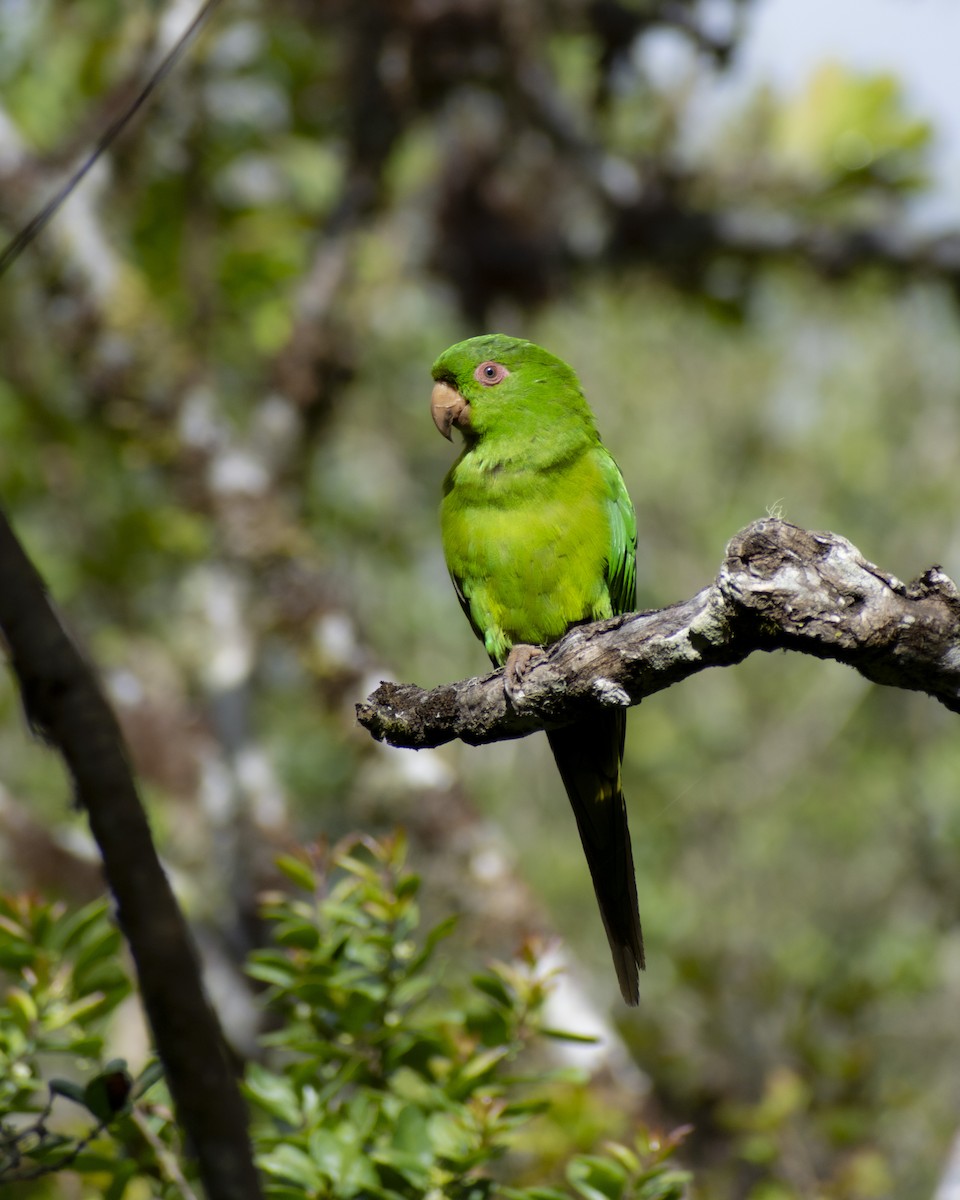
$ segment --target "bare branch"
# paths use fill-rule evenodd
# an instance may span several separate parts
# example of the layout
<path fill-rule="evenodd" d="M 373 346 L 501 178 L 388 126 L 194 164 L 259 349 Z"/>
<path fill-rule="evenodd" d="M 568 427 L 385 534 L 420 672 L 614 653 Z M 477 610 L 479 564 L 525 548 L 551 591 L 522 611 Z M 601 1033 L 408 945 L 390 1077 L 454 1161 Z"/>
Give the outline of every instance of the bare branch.
<path fill-rule="evenodd" d="M 202 989 L 197 956 L 183 918 L 156 853 L 117 722 L 92 671 L 60 623 L 41 580 L 4 517 L 0 516 L 0 624 L 30 724 L 60 750 L 73 778 L 77 798 L 86 810 L 117 905 L 119 920 L 134 956 L 143 1000 L 182 1126 L 197 1157 L 209 1200 L 257 1200 L 262 1195 L 253 1163 L 244 1106 L 217 1019 Z"/>
<path fill-rule="evenodd" d="M 772 517 L 752 524 L 732 539 L 716 581 L 690 599 L 661 610 L 635 613 L 575 628 L 536 658 L 524 676 L 522 693 L 511 701 L 504 691 L 502 671 L 429 690 L 385 682 L 356 709 L 359 721 L 376 738 L 396 746 L 424 748 L 458 739 L 474 745 L 503 740 L 570 723 L 585 710 L 601 705 L 631 705 L 706 668 L 736 664 L 755 651 L 790 650 L 847 663 L 873 682 L 928 693 L 953 711 L 960 712 L 960 590 L 935 566 L 909 586 L 874 566 L 846 539 L 834 533 L 813 533 Z"/>

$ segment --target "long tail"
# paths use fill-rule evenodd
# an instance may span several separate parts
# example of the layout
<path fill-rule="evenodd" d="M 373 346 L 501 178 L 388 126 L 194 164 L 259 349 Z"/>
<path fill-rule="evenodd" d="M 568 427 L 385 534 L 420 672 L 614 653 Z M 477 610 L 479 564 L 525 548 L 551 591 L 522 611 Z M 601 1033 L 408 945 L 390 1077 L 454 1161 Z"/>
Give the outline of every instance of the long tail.
<path fill-rule="evenodd" d="M 625 1003 L 634 1007 L 640 1001 L 638 972 L 645 964 L 630 835 L 620 776 L 626 713 L 619 711 L 598 714 L 575 725 L 548 732 L 548 739 L 573 809 Z"/>

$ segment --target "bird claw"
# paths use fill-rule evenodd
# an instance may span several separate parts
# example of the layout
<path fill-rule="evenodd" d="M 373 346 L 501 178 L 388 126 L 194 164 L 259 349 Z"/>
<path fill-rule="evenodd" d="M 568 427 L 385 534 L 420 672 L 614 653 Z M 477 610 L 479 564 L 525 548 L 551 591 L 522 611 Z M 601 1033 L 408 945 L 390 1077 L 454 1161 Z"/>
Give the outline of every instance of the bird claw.
<path fill-rule="evenodd" d="M 524 677 L 535 661 L 543 652 L 540 647 L 524 644 L 512 646 L 504 667 L 504 690 L 509 700 L 515 705 L 519 704 L 524 698 L 523 681 Z"/>

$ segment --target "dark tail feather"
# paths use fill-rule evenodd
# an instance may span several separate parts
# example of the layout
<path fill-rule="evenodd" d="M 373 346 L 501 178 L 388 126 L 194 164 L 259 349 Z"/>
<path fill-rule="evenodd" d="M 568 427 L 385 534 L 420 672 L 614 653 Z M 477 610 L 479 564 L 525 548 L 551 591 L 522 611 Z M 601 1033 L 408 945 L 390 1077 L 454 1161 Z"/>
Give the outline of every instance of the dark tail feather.
<path fill-rule="evenodd" d="M 638 972 L 645 964 L 633 859 L 625 802 L 619 782 L 626 714 L 620 711 L 596 715 L 575 725 L 548 732 L 548 739 L 574 812 L 624 1000 L 633 1007 L 639 1002 Z"/>

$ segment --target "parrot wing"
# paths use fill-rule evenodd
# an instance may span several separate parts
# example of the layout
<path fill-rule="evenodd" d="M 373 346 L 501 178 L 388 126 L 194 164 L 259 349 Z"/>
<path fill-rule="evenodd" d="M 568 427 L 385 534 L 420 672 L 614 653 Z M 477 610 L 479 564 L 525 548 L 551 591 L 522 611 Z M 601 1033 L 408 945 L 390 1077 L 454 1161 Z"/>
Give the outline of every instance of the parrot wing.
<path fill-rule="evenodd" d="M 603 476 L 607 489 L 607 503 L 610 520 L 610 546 L 607 562 L 607 581 L 613 614 L 630 613 L 636 606 L 636 564 L 637 526 L 635 512 L 618 466 L 608 452 L 603 449 L 601 463 Z"/>
<path fill-rule="evenodd" d="M 464 591 L 461 579 L 450 571 L 450 576 L 457 598 L 462 610 L 466 616 L 476 637 L 483 643 L 485 639 L 485 630 L 480 627 L 474 618 L 472 606 Z"/>

